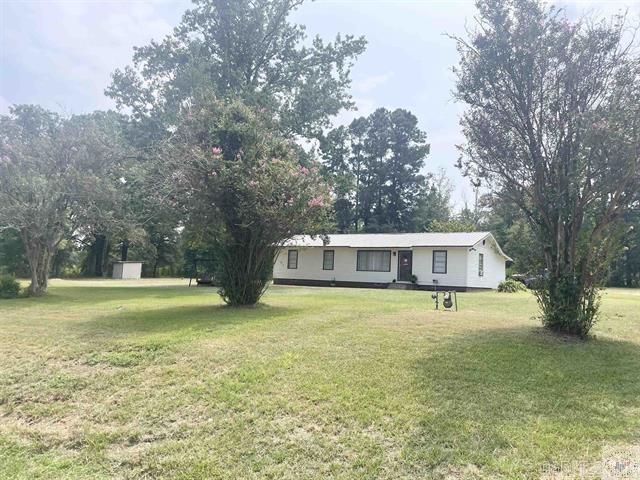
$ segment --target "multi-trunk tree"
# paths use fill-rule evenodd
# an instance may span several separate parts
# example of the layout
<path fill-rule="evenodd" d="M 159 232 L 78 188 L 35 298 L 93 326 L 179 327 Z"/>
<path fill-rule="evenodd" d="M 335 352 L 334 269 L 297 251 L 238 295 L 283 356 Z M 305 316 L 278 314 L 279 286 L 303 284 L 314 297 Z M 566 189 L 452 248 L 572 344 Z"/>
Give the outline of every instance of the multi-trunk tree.
<path fill-rule="evenodd" d="M 467 143 L 461 147 L 461 167 L 465 173 L 481 179 L 506 201 L 512 202 L 523 211 L 537 240 L 548 271 L 548 282 L 537 292 L 544 325 L 554 330 L 586 336 L 594 323 L 598 309 L 597 287 L 611 259 L 618 251 L 617 244 L 623 229 L 621 219 L 634 202 L 640 185 L 640 61 L 622 16 L 604 22 L 591 19 L 570 22 L 561 12 L 536 0 L 480 0 L 476 29 L 470 32 L 470 39 L 457 38 L 460 62 L 457 72 L 456 98 L 468 106 L 461 121 Z"/>
<path fill-rule="evenodd" d="M 46 292 L 52 261 L 61 242 L 78 234 L 86 225 L 113 222 L 117 215 L 119 198 L 118 190 L 123 154 L 120 142 L 119 122 L 115 115 L 101 112 L 65 118 L 36 106 L 20 105 L 11 107 L 9 115 L 0 116 L 0 229 L 17 231 L 23 242 L 31 273 L 31 282 L 28 291 L 31 295 L 41 295 Z"/>
<path fill-rule="evenodd" d="M 170 140 L 163 145 L 160 154 L 164 156 L 170 175 L 165 179 L 173 191 L 171 201 L 181 208 L 195 241 L 208 247 L 216 261 L 216 272 L 222 298 L 230 305 L 253 305 L 258 301 L 268 286 L 278 250 L 296 234 L 320 235 L 328 231 L 330 224 L 330 195 L 316 165 L 301 166 L 292 142 L 280 136 L 277 125 L 266 115 L 254 111 L 238 101 L 229 103 L 217 100 L 213 95 L 205 95 L 184 108 L 180 121 Z"/>

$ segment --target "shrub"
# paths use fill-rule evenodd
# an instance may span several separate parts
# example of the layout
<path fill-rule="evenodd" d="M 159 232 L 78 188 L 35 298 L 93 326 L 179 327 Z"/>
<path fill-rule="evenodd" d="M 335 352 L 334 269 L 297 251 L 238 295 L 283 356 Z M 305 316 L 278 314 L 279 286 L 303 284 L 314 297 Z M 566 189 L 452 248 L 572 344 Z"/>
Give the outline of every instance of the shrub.
<path fill-rule="evenodd" d="M 0 275 L 0 299 L 4 299 L 15 298 L 20 294 L 20 285 L 14 277 L 9 275 Z"/>
<path fill-rule="evenodd" d="M 500 283 L 497 288 L 498 292 L 509 293 L 513 293 L 521 291 L 527 291 L 525 285 L 518 281 L 512 279 L 508 279 L 501 282 Z"/>
<path fill-rule="evenodd" d="M 569 274 L 537 280 L 534 289 L 537 299 L 543 313 L 542 320 L 544 326 L 553 331 L 572 334 L 585 338 L 598 318 L 600 299 L 598 288 L 594 286 L 584 286 L 576 276 Z M 576 297 L 580 298 L 580 302 L 576 303 Z"/>

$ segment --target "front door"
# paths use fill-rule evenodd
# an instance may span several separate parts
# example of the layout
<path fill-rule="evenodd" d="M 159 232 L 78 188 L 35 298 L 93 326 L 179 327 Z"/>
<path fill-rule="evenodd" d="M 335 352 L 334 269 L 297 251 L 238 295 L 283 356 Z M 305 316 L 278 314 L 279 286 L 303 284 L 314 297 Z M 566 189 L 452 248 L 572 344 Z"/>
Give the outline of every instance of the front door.
<path fill-rule="evenodd" d="M 398 251 L 398 281 L 411 281 L 412 271 L 412 251 Z"/>

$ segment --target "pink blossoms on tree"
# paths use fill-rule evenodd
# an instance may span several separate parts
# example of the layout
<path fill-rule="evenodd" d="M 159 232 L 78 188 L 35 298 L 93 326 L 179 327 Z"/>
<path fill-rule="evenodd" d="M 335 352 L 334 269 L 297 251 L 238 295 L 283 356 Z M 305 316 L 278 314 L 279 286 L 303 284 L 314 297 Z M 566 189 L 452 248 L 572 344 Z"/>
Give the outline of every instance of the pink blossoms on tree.
<path fill-rule="evenodd" d="M 176 169 L 184 172 L 184 181 L 173 186 L 184 201 L 185 217 L 189 227 L 215 256 L 220 295 L 229 305 L 251 305 L 256 303 L 269 285 L 276 256 L 288 239 L 297 234 L 322 235 L 331 227 L 331 199 L 328 185 L 324 182 L 317 167 L 311 166 L 302 174 L 296 151 L 290 140 L 280 137 L 268 118 L 264 118 L 240 102 L 225 103 L 212 98 L 204 98 L 193 110 L 192 118 L 183 118 L 167 151 L 167 156 Z M 226 154 L 221 157 L 215 154 L 222 151 Z"/>
<path fill-rule="evenodd" d="M 324 198 L 320 196 L 318 196 L 313 198 L 308 201 L 308 206 L 311 207 L 324 207 L 325 203 L 324 202 Z"/>

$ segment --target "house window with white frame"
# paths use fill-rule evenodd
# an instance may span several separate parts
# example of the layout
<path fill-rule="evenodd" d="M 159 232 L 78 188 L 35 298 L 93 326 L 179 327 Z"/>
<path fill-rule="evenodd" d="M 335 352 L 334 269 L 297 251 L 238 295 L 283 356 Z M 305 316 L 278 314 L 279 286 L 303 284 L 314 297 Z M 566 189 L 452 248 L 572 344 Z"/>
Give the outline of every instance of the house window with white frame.
<path fill-rule="evenodd" d="M 391 250 L 359 250 L 357 253 L 357 265 L 356 267 L 357 271 L 380 272 L 391 272 Z"/>
<path fill-rule="evenodd" d="M 298 267 L 298 251 L 296 250 L 289 250 L 288 253 L 288 261 L 287 268 L 290 269 L 297 269 Z"/>
<path fill-rule="evenodd" d="M 334 270 L 334 250 L 324 250 L 323 253 L 323 270 Z"/>
<path fill-rule="evenodd" d="M 480 253 L 479 255 L 478 262 L 478 274 L 481 278 L 484 274 L 484 254 Z"/>
<path fill-rule="evenodd" d="M 432 260 L 432 273 L 437 274 L 447 274 L 447 250 L 434 250 Z"/>

